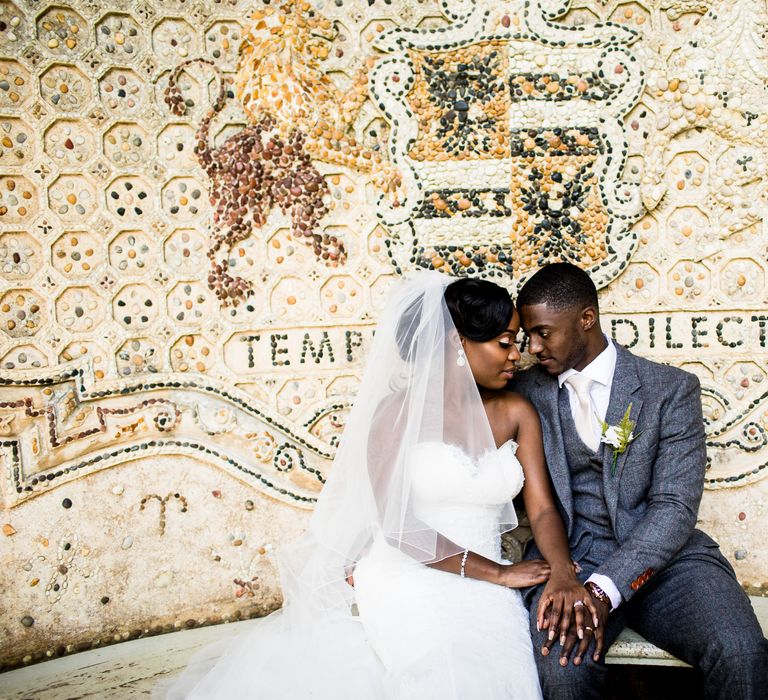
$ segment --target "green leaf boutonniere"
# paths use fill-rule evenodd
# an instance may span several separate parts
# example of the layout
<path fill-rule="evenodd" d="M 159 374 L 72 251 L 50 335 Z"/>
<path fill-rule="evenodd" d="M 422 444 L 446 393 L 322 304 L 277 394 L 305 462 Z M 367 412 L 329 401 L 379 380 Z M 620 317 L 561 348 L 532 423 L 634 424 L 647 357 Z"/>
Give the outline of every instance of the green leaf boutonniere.
<path fill-rule="evenodd" d="M 626 451 L 631 443 L 639 434 L 635 435 L 633 431 L 636 425 L 636 421 L 632 420 L 630 416 L 632 404 L 630 403 L 623 417 L 618 425 L 612 426 L 602 420 L 602 427 L 601 442 L 605 443 L 613 448 L 613 453 L 611 475 L 615 477 L 618 457 Z"/>

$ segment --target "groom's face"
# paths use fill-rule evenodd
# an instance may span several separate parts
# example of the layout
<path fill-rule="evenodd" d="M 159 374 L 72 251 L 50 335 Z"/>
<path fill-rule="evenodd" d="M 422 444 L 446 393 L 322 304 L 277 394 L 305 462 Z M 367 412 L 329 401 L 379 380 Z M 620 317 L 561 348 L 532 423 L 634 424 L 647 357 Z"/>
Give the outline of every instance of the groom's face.
<path fill-rule="evenodd" d="M 527 350 L 536 356 L 544 369 L 552 376 L 556 376 L 571 368 L 581 370 L 588 362 L 587 337 L 584 327 L 584 312 L 576 308 L 562 311 L 557 311 L 544 304 L 522 306 L 520 313 L 522 326 L 528 338 Z"/>

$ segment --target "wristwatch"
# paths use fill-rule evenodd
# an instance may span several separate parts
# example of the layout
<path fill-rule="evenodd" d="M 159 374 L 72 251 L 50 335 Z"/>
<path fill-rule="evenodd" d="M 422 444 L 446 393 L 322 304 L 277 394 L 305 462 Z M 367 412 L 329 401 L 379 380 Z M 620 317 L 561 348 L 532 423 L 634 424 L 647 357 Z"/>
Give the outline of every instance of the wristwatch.
<path fill-rule="evenodd" d="M 584 586 L 592 596 L 603 603 L 611 610 L 613 606 L 609 597 L 594 581 L 587 581 Z"/>

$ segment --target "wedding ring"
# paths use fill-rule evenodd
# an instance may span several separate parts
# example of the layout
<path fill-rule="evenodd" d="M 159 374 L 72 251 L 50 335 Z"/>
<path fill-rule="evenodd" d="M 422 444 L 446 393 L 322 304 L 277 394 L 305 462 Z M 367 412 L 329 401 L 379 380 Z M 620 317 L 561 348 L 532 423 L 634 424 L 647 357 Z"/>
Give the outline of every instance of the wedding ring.
<path fill-rule="evenodd" d="M 590 626 L 585 626 L 585 628 L 583 629 L 590 631 L 594 631 L 594 628 Z"/>
<path fill-rule="evenodd" d="M 585 606 L 584 605 L 584 602 L 581 600 L 576 600 L 573 605 L 574 608 L 581 607 Z"/>

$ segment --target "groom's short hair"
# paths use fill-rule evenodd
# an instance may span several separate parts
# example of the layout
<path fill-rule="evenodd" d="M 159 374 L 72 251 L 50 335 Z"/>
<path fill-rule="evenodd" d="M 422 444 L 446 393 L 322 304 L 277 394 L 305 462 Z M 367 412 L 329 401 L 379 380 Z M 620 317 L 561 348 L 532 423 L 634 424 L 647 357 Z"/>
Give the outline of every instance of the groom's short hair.
<path fill-rule="evenodd" d="M 576 308 L 580 310 L 589 306 L 598 309 L 598 300 L 596 287 L 587 273 L 577 266 L 566 262 L 550 263 L 543 267 L 532 276 L 523 286 L 519 293 L 517 300 L 518 309 L 530 305 L 545 304 L 550 308 L 557 311 L 570 310 Z"/>

